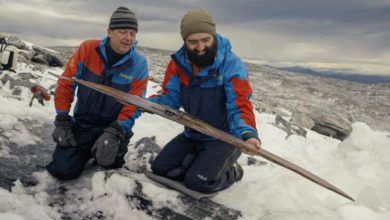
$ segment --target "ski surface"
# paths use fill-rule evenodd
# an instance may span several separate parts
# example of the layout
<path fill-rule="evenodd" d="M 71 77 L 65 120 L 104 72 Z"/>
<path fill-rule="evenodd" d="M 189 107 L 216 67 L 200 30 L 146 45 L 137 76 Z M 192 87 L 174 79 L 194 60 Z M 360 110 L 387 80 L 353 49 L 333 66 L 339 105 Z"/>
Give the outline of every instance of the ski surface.
<path fill-rule="evenodd" d="M 145 172 L 144 170 L 144 175 L 150 179 L 169 188 L 177 191 L 192 197 L 196 199 L 207 198 L 211 198 L 217 195 L 218 193 L 219 192 L 211 193 L 203 193 L 189 189 L 181 182 L 169 179 L 165 177 L 157 175 L 151 172 L 146 170 Z"/>

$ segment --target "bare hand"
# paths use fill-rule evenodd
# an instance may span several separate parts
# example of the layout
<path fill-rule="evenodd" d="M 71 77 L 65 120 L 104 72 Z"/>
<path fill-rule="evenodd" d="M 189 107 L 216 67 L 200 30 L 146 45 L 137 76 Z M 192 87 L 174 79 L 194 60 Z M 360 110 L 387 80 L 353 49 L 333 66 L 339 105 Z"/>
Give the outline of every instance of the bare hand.
<path fill-rule="evenodd" d="M 252 146 L 252 150 L 253 149 L 257 151 L 260 152 L 261 148 L 261 141 L 255 138 L 251 138 L 245 141 L 245 142 Z M 252 156 L 255 154 L 247 150 L 243 149 L 242 148 L 242 152 L 246 154 L 248 154 Z"/>

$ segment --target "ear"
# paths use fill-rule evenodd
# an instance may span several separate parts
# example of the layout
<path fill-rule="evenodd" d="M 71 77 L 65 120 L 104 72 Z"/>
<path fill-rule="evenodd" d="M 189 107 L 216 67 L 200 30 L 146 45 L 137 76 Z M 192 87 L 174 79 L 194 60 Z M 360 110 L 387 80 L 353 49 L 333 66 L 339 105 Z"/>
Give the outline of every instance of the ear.
<path fill-rule="evenodd" d="M 107 36 L 110 37 L 111 37 L 112 30 L 109 28 L 107 28 Z"/>

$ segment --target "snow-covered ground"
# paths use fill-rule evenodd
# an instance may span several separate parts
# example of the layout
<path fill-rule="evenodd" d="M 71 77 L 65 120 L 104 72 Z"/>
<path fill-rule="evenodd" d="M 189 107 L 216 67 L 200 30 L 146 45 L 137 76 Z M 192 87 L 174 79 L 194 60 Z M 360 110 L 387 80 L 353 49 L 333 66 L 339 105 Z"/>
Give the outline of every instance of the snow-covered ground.
<path fill-rule="evenodd" d="M 248 166 L 246 154 L 239 158 L 239 162 L 243 166 L 245 174 L 241 181 L 216 196 L 211 200 L 242 212 L 242 219 L 295 219 L 306 220 L 321 219 L 370 220 L 390 220 L 390 160 L 390 134 L 373 130 L 364 123 L 358 122 L 353 124 L 353 130 L 350 136 L 342 142 L 333 138 L 322 136 L 308 129 L 306 137 L 291 135 L 286 138 L 286 132 L 275 126 L 275 115 L 256 112 L 257 125 L 265 149 L 286 159 L 320 176 L 352 196 L 357 202 L 352 202 L 305 179 L 283 168 L 268 162 Z M 184 210 L 182 202 L 178 197 L 179 193 L 156 186 L 140 174 L 130 178 L 114 172 L 109 177 L 102 171 L 87 169 L 80 178 L 64 183 L 51 177 L 46 171 L 37 172 L 30 174 L 38 181 L 35 185 L 27 186 L 16 180 L 10 191 L 0 187 L 0 220 L 21 219 L 62 219 L 65 213 L 78 213 L 72 216 L 81 216 L 85 219 L 152 219 L 152 217 L 143 211 L 135 208 L 137 206 L 128 197 L 137 187 L 135 180 L 141 181 L 144 193 L 153 200 L 153 207 L 174 207 L 177 211 Z M 7 84 L 1 84 L 0 95 L 0 159 L 5 158 L 17 160 L 20 158 L 12 154 L 12 146 L 27 147 L 34 145 L 50 145 L 54 146 L 53 142 L 47 143 L 39 132 L 41 127 L 51 123 L 55 115 L 53 101 L 47 102 L 44 107 L 35 102 L 32 107 L 28 106 L 31 94 L 27 88 L 22 88 L 21 98 L 17 99 Z M 134 164 L 134 143 L 144 137 L 156 136 L 156 143 L 162 146 L 182 130 L 182 126 L 154 115 L 144 114 L 137 121 L 133 130 L 135 134 L 131 141 L 125 167 L 131 168 Z M 29 72 L 38 77 L 37 82 L 47 88 L 55 83 L 54 77 L 46 75 L 47 71 L 61 73 L 61 69 L 34 70 L 32 66 L 19 64 L 17 72 Z M 148 95 L 158 90 L 159 86 L 150 81 L 148 88 Z M 1 77 L 5 74 L 15 74 L 3 70 Z M 26 120 L 32 128 L 26 127 Z M 262 162 L 266 159 L 256 158 Z"/>

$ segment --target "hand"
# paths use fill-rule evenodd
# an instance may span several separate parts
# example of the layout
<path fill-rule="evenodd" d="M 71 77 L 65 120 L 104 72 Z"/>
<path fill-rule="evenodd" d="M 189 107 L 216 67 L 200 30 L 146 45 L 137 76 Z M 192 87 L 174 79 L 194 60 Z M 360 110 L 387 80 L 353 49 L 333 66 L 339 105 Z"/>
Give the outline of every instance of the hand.
<path fill-rule="evenodd" d="M 127 152 L 127 146 L 129 142 L 130 138 L 129 136 L 125 137 L 123 133 L 119 124 L 115 122 L 107 128 L 106 128 L 100 137 L 96 141 L 91 150 L 93 156 L 98 164 L 105 167 L 109 167 L 120 168 L 124 163 L 124 157 Z"/>
<path fill-rule="evenodd" d="M 55 122 L 54 120 L 55 129 L 52 134 L 53 139 L 59 146 L 64 147 L 73 147 L 77 146 L 71 127 L 71 117 L 68 115 L 58 115 L 57 114 Z"/>
<path fill-rule="evenodd" d="M 245 142 L 252 146 L 253 149 L 259 152 L 260 152 L 261 148 L 261 144 L 262 145 L 260 140 L 256 138 L 251 138 L 245 141 Z M 247 150 L 243 149 L 242 148 L 242 152 L 249 155 L 253 156 L 254 154 Z"/>

